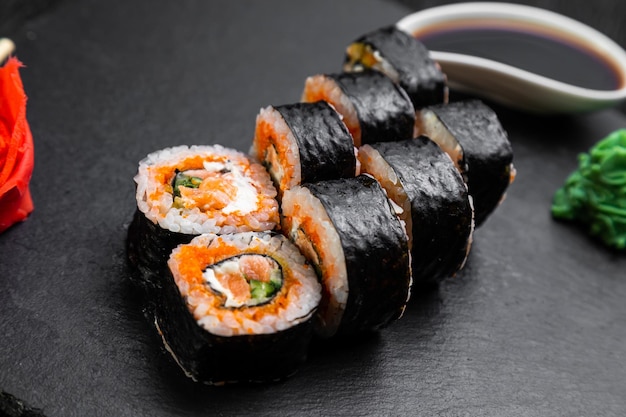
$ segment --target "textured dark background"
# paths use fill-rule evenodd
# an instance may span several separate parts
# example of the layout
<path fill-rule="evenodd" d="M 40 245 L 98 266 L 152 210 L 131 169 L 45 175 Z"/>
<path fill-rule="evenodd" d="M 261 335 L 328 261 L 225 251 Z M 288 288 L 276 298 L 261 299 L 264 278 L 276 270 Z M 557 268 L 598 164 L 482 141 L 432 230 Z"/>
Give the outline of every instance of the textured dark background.
<path fill-rule="evenodd" d="M 50 11 L 63 0 L 3 0 L 0 3 L 0 36 L 11 36 L 19 31 L 27 20 L 35 17 L 43 13 Z"/>
<path fill-rule="evenodd" d="M 587 0 L 519 0 L 508 2 L 534 6 L 552 10 L 589 24 L 612 38 L 622 45 L 626 45 L 626 26 L 623 18 L 626 14 L 626 2 L 618 0 L 596 0 L 591 2 Z M 25 20 L 53 10 L 55 6 L 63 2 L 78 1 L 76 0 L 3 0 L 0 4 L 0 36 L 11 35 L 20 29 Z M 462 2 L 457 0 L 394 0 L 414 10 L 441 5 Z"/>
<path fill-rule="evenodd" d="M 260 386 L 214 388 L 195 385 L 183 377 L 143 318 L 125 278 L 124 239 L 134 208 L 132 179 L 139 160 L 151 151 L 178 144 L 219 143 L 245 151 L 249 147 L 255 116 L 261 106 L 297 101 L 306 75 L 338 70 L 345 45 L 363 32 L 394 22 L 413 10 L 436 2 L 405 3 L 380 0 L 321 0 L 316 2 L 242 1 L 67 0 L 37 13 L 41 2 L 7 16 L 2 1 L 0 35 L 10 35 L 17 44 L 17 55 L 26 65 L 21 74 L 29 97 L 28 116 L 35 140 L 36 160 L 31 188 L 36 208 L 30 219 L 0 235 L 0 388 L 53 416 L 346 415 L 531 416 L 626 416 L 626 256 L 606 250 L 577 228 L 553 221 L 548 213 L 552 195 L 576 164 L 576 156 L 608 133 L 626 125 L 626 118 L 616 109 L 570 117 L 537 117 L 494 106 L 513 143 L 518 177 L 503 204 L 477 233 L 465 270 L 438 288 L 415 293 L 404 318 L 376 335 L 342 343 L 316 344 L 301 372 L 283 383 Z M 540 2 L 619 35 L 621 2 Z"/>

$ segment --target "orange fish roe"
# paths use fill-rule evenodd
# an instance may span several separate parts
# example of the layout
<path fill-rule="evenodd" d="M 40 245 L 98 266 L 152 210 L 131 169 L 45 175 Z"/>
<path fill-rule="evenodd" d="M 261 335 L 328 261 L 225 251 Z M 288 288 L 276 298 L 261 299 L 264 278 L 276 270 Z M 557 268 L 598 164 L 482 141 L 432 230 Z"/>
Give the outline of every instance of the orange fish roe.
<path fill-rule="evenodd" d="M 223 287 L 227 288 L 232 294 L 234 299 L 239 303 L 243 303 L 251 298 L 251 291 L 250 286 L 246 280 L 243 275 L 239 274 L 225 273 L 227 274 L 216 274 L 216 277 Z"/>
<path fill-rule="evenodd" d="M 254 147 L 255 157 L 260 160 L 268 160 L 272 164 L 274 175 L 279 175 L 281 178 L 273 178 L 278 189 L 282 190 L 290 188 L 294 183 L 298 183 L 301 175 L 298 159 L 298 153 L 290 147 L 290 141 L 284 136 L 289 135 L 289 131 L 278 132 L 274 121 L 265 119 L 260 117 L 270 110 L 264 109 L 257 119 L 257 123 L 255 128 Z"/>

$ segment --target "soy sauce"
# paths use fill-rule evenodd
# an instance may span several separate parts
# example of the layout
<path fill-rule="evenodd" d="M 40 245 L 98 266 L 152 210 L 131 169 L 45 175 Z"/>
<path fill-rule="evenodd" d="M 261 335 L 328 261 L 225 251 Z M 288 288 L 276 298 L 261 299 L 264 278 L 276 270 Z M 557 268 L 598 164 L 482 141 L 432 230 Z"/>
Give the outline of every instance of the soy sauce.
<path fill-rule="evenodd" d="M 619 88 L 624 82 L 609 59 L 594 51 L 591 47 L 577 44 L 572 41 L 540 33 L 525 28 L 481 27 L 432 28 L 423 33 L 414 34 L 429 50 L 459 53 L 476 56 L 511 65 L 527 71 L 576 86 L 599 90 L 613 90 Z"/>

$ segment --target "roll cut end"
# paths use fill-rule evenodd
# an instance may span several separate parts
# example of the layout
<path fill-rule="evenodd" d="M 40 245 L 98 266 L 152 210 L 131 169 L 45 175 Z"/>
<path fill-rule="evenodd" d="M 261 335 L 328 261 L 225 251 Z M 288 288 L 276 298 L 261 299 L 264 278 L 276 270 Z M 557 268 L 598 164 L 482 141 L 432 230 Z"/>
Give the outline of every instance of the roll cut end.
<path fill-rule="evenodd" d="M 417 109 L 430 105 L 448 103 L 448 89 L 446 76 L 436 62 L 430 58 L 428 49 L 415 37 L 393 26 L 387 26 L 367 33 L 357 39 L 347 47 L 343 70 L 347 72 L 352 72 L 372 69 L 382 72 L 403 88 L 411 99 L 413 106 Z"/>
<path fill-rule="evenodd" d="M 155 309 L 155 323 L 168 350 L 187 376 L 208 384 L 219 384 L 237 382 L 260 382 L 284 379 L 296 371 L 305 359 L 312 334 L 311 320 L 321 297 L 321 288 L 314 272 L 296 248 L 283 235 L 250 232 L 228 235 L 200 235 L 187 244 L 177 246 L 168 260 L 169 280 L 159 297 L 159 302 Z"/>

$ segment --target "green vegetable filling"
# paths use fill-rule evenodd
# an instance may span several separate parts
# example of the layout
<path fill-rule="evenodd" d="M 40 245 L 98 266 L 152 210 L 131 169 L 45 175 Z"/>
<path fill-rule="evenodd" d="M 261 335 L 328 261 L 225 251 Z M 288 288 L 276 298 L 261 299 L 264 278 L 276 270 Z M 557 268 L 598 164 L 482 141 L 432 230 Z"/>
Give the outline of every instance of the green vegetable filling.
<path fill-rule="evenodd" d="M 251 297 L 253 300 L 262 302 L 271 298 L 279 291 L 282 286 L 282 282 L 281 271 L 278 269 L 276 269 L 271 272 L 271 275 L 269 281 L 265 282 L 257 280 L 248 280 L 250 287 L 251 293 Z"/>
<path fill-rule="evenodd" d="M 270 256 L 262 254 L 243 254 L 225 259 L 209 267 L 202 272 L 206 284 L 213 293 L 223 297 L 223 306 L 230 308 L 236 308 L 256 306 L 270 302 L 282 289 L 284 281 L 282 265 Z"/>
<path fill-rule="evenodd" d="M 608 246 L 621 250 L 626 249 L 626 129 L 621 129 L 614 132 L 591 148 L 589 152 L 579 155 L 579 167 L 567 178 L 563 187 L 557 190 L 554 196 L 551 211 L 554 218 L 575 221 L 586 225 L 590 234 L 597 237 Z"/>
<path fill-rule="evenodd" d="M 172 184 L 174 197 L 180 197 L 181 195 L 179 187 L 198 188 L 202 182 L 202 178 L 187 175 L 183 172 L 177 171 Z"/>

